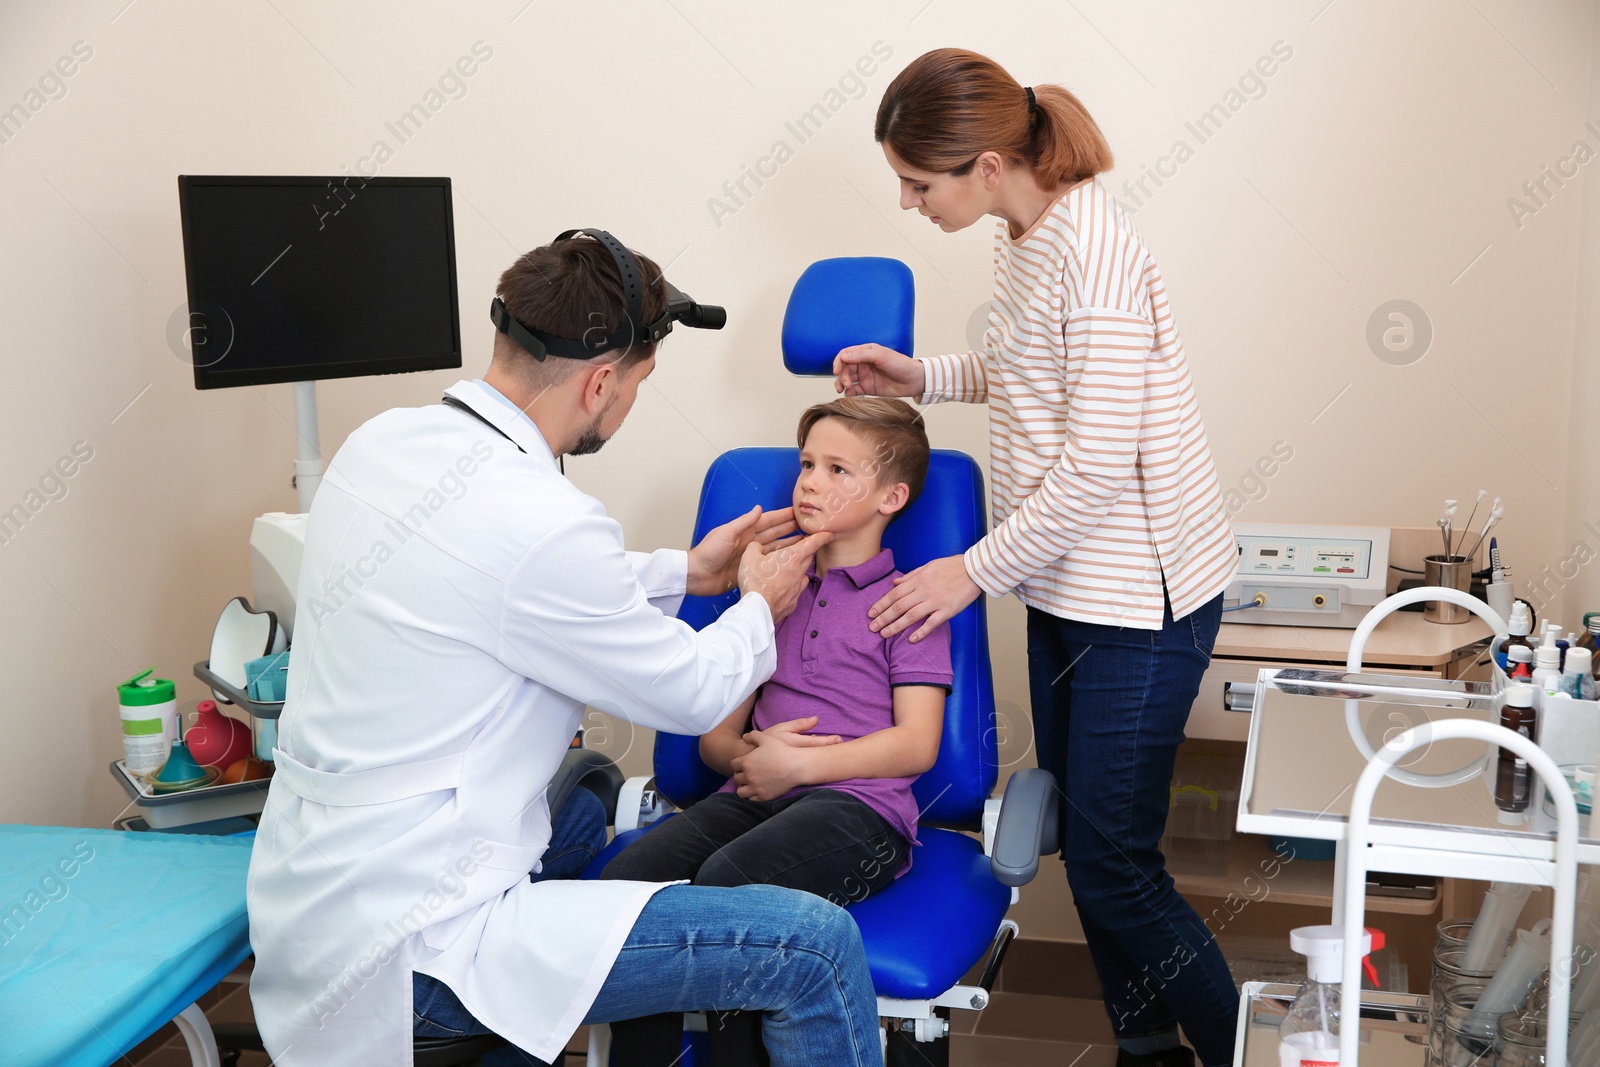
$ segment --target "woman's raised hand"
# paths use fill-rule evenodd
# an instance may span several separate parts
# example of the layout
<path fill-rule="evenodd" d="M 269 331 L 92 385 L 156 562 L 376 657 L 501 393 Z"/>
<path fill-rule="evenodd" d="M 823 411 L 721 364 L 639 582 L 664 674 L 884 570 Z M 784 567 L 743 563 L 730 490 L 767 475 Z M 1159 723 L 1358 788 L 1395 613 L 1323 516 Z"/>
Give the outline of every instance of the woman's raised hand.
<path fill-rule="evenodd" d="M 921 362 L 875 343 L 870 343 L 843 348 L 833 362 L 836 390 L 848 396 L 918 397 L 925 391 L 925 368 Z"/>

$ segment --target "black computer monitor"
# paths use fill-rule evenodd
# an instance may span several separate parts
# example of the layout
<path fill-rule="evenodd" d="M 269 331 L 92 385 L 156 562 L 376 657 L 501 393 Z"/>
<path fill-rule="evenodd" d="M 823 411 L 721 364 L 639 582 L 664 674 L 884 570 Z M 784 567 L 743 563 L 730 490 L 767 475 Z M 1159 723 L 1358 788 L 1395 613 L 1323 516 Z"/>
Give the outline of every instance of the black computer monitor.
<path fill-rule="evenodd" d="M 195 385 L 198 390 L 460 367 L 462 363 L 450 179 L 444 178 L 379 177 L 178 176 Z"/>

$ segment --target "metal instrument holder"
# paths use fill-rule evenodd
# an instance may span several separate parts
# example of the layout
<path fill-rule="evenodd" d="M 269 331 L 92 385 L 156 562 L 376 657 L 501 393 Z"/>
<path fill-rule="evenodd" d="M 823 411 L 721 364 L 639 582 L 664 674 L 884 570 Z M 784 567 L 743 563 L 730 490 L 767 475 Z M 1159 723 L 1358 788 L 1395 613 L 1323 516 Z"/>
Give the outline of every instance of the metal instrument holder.
<path fill-rule="evenodd" d="M 226 694 L 231 702 L 258 718 L 276 720 L 280 715 L 284 705 L 284 701 L 266 702 L 253 700 L 247 693 L 232 684 L 210 670 L 208 659 L 195 663 L 193 670 L 195 677 L 212 689 Z"/>

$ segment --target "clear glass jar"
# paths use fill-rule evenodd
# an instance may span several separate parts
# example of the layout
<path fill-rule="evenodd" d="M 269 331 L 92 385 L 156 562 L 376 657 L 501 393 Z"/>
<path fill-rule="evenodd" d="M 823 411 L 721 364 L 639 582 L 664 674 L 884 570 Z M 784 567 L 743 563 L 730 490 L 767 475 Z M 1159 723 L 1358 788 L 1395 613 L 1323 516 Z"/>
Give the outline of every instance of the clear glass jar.
<path fill-rule="evenodd" d="M 1464 948 L 1475 920 L 1471 919 L 1449 919 L 1439 922 L 1436 928 L 1436 937 L 1435 952 L 1443 950 Z"/>
<path fill-rule="evenodd" d="M 1494 1067 L 1499 1041 L 1494 1020 L 1484 1021 L 1474 1017 L 1472 1011 L 1486 986 L 1470 982 L 1447 984 L 1443 994 L 1443 1011 L 1435 1009 L 1434 1021 L 1437 1032 L 1430 1031 L 1428 1062 L 1436 1067 Z"/>
<path fill-rule="evenodd" d="M 1447 1020 L 1454 1016 L 1459 1030 L 1495 973 L 1468 971 L 1460 966 L 1461 948 L 1436 949 L 1430 991 L 1431 1000 L 1428 1039 L 1428 1062 L 1431 1067 L 1462 1067 L 1453 1061 L 1458 1057 L 1448 1050 Z"/>
<path fill-rule="evenodd" d="M 1547 1018 L 1543 1012 L 1531 1012 L 1526 1014 L 1509 1013 L 1500 1017 L 1499 1024 L 1500 1043 L 1495 1063 L 1496 1067 L 1542 1067 L 1546 1062 L 1546 1049 L 1548 1037 Z"/>

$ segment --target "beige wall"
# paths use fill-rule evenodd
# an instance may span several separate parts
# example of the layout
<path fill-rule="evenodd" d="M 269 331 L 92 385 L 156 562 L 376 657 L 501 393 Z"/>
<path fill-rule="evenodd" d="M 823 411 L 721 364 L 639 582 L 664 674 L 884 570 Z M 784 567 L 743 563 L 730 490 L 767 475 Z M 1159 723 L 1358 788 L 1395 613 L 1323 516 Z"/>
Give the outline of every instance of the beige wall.
<path fill-rule="evenodd" d="M 124 807 L 105 765 L 119 754 L 114 683 L 153 662 L 179 681 L 180 700 L 203 695 L 189 673 L 225 600 L 249 589 L 247 533 L 253 514 L 291 508 L 292 400 L 289 386 L 197 393 L 167 334 L 184 294 L 175 176 L 180 173 L 337 173 L 389 141 L 384 174 L 444 174 L 454 178 L 467 376 L 482 373 L 491 331 L 482 312 L 496 275 L 514 255 L 573 225 L 602 225 L 666 264 L 683 288 L 731 309 L 726 332 L 674 336 L 626 428 L 604 453 L 569 464 L 574 481 L 604 499 L 640 548 L 685 542 L 701 473 L 716 453 L 739 444 L 786 442 L 798 409 L 832 390 L 782 373 L 776 343 L 787 288 L 809 261 L 835 255 L 897 255 L 918 273 L 920 351 L 957 350 L 988 288 L 990 234 L 985 226 L 950 237 L 897 210 L 895 185 L 869 133 L 876 99 L 895 71 L 926 49 L 955 43 L 992 54 L 1025 81 L 1072 87 L 1101 121 L 1119 160 L 1106 182 L 1126 198 L 1165 272 L 1225 484 L 1239 488 L 1242 520 L 1428 525 L 1446 495 L 1470 499 L 1480 485 L 1507 499 L 1502 541 L 1520 581 L 1573 556 L 1573 531 L 1600 513 L 1586 425 L 1593 373 L 1600 224 L 1576 177 L 1516 220 L 1506 201 L 1581 140 L 1596 150 L 1592 6 L 1582 2 L 1111 3 L 975 5 L 954 0 L 776 5 L 699 0 L 408 5 L 109 0 L 91 5 L 0 6 L 0 107 L 39 105 L 0 148 L 0 302 L 8 404 L 0 433 L 0 509 L 19 503 L 78 441 L 94 454 L 0 551 L 5 605 L 0 820 L 105 825 Z M 434 401 L 453 373 L 323 384 L 323 444 L 330 453 L 353 427 L 383 408 Z M 1380 362 L 1364 338 L 1369 315 L 1392 298 L 1414 301 L 1433 323 L 1432 349 L 1407 367 Z M 1009 600 L 993 607 L 996 681 L 1019 759 L 1027 748 L 1020 610 Z M 384 129 L 480 40 L 493 55 L 406 145 Z M 875 45 L 891 55 L 804 145 L 784 126 L 826 96 Z M 984 412 L 952 407 L 930 415 L 936 442 L 986 456 Z M 784 139 L 793 154 L 731 212 L 707 203 Z M 1563 620 L 1600 601 L 1593 574 L 1579 571 L 1561 608 Z M 75 44 L 90 57 L 36 98 L 26 95 Z M 1268 480 L 1252 481 L 1252 466 L 1282 440 L 1295 455 Z M 1220 103 L 1227 120 L 1203 140 L 1186 126 Z M 1121 190 L 1148 166 L 1170 175 L 1133 196 Z"/>

